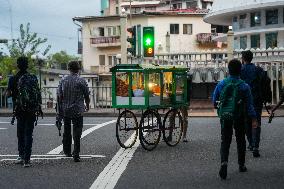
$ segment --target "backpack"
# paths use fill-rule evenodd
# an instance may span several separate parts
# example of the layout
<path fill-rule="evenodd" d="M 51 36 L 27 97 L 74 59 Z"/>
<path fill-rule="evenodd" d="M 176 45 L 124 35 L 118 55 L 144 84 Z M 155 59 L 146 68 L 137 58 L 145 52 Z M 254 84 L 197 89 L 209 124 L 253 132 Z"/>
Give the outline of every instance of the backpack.
<path fill-rule="evenodd" d="M 239 89 L 239 86 L 245 82 L 241 80 L 237 80 L 227 79 L 225 81 L 225 85 L 221 92 L 219 99 L 220 102 L 218 106 L 218 115 L 222 121 L 229 120 L 233 120 L 231 121 L 238 119 L 241 115 L 243 108 L 242 96 Z"/>
<path fill-rule="evenodd" d="M 27 73 L 26 73 L 20 77 L 17 84 L 17 89 L 18 93 L 16 99 L 16 112 L 26 112 L 34 114 L 39 112 L 40 110 L 41 112 L 41 93 L 38 84 L 37 77 L 34 75 Z"/>
<path fill-rule="evenodd" d="M 262 67 L 256 66 L 256 77 L 252 82 L 252 93 L 254 100 L 254 104 L 262 104 L 260 105 L 273 102 L 272 101 L 272 100 L 271 81 L 267 74 L 267 72 L 263 71 Z"/>

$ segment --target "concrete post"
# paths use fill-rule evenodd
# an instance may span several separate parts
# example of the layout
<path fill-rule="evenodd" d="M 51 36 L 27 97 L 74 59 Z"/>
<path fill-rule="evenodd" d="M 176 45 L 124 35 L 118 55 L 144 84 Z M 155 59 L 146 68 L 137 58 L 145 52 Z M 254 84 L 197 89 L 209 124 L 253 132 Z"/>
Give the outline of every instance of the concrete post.
<path fill-rule="evenodd" d="M 127 64 L 127 16 L 126 14 L 122 14 L 120 17 L 121 33 L 120 39 L 121 41 L 121 63 L 123 64 Z"/>
<path fill-rule="evenodd" d="M 227 50 L 228 58 L 228 62 L 234 58 L 233 54 L 234 50 L 234 31 L 233 33 L 232 28 L 230 25 L 229 30 L 227 34 L 227 45 L 228 43 Z"/>

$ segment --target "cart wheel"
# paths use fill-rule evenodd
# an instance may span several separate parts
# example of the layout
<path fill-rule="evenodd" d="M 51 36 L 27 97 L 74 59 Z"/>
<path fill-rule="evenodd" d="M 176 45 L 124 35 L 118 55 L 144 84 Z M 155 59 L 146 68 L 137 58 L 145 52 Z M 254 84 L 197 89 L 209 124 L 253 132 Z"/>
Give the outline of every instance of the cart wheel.
<path fill-rule="evenodd" d="M 182 117 L 177 109 L 170 109 L 166 114 L 164 118 L 163 125 L 163 138 L 167 145 L 171 146 L 175 146 L 180 142 L 183 131 L 183 122 Z"/>
<path fill-rule="evenodd" d="M 121 113 L 120 114 L 117 120 L 116 127 L 116 137 L 119 144 L 122 148 L 131 148 L 135 143 L 137 138 L 138 132 L 138 124 L 137 119 L 133 112 L 129 111 L 130 110 L 126 110 Z M 128 138 L 132 137 L 131 138 L 131 139 Z M 127 144 L 126 142 L 127 140 Z"/>
<path fill-rule="evenodd" d="M 143 148 L 149 151 L 153 150 L 158 144 L 160 140 L 161 134 L 161 127 L 162 127 L 160 115 L 155 111 L 151 110 L 146 110 L 148 111 L 144 112 L 141 118 L 139 129 L 139 136 L 140 142 Z"/>

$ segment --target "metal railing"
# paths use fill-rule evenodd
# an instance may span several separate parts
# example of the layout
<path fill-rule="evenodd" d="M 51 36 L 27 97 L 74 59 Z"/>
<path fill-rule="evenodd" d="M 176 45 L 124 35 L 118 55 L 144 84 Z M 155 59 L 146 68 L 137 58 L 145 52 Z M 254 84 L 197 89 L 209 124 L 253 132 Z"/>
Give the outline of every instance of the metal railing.
<path fill-rule="evenodd" d="M 112 102 L 112 93 L 111 86 L 97 86 L 95 87 L 91 87 L 89 88 L 90 92 L 90 97 L 91 101 L 90 104 L 90 108 L 101 108 L 105 109 L 107 108 L 111 108 Z M 43 87 L 42 90 L 42 100 L 43 104 L 42 107 L 44 108 L 48 108 L 50 109 L 55 108 L 56 100 L 56 94 L 57 88 L 55 87 Z M 0 86 L 0 108 L 12 108 L 12 100 L 11 98 L 7 98 L 6 93 L 6 91 L 7 87 Z"/>

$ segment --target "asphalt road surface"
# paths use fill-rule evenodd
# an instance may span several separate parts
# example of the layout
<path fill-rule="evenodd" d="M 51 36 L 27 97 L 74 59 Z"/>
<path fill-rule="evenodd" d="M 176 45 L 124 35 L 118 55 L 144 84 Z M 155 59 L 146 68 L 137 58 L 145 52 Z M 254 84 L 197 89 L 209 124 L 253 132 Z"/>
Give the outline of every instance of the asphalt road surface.
<path fill-rule="evenodd" d="M 150 152 L 144 150 L 137 142 L 131 149 L 125 150 L 121 149 L 115 138 L 115 118 L 85 118 L 83 135 L 81 141 L 81 162 L 75 163 L 72 159 L 63 157 L 61 144 L 62 138 L 58 136 L 58 132 L 53 123 L 55 118 L 46 118 L 40 121 L 34 132 L 33 154 L 32 167 L 24 168 L 20 165 L 16 165 L 14 161 L 17 157 L 17 148 L 16 127 L 9 124 L 10 118 L 0 118 L 0 189 L 20 188 L 24 189 L 47 188 L 79 189 L 98 188 L 135 189 L 161 188 L 165 189 L 194 188 L 223 189 L 238 188 L 284 188 L 284 118 L 275 118 L 271 124 L 267 124 L 267 118 L 263 119 L 261 143 L 261 158 L 255 159 L 249 151 L 246 156 L 248 173 L 238 173 L 236 146 L 234 138 L 231 146 L 228 170 L 228 177 L 227 181 L 221 181 L 218 176 L 220 161 L 219 149 L 220 143 L 220 126 L 217 118 L 192 118 L 189 123 L 188 143 L 181 143 L 175 147 L 168 147 L 162 140 L 157 148 Z"/>

